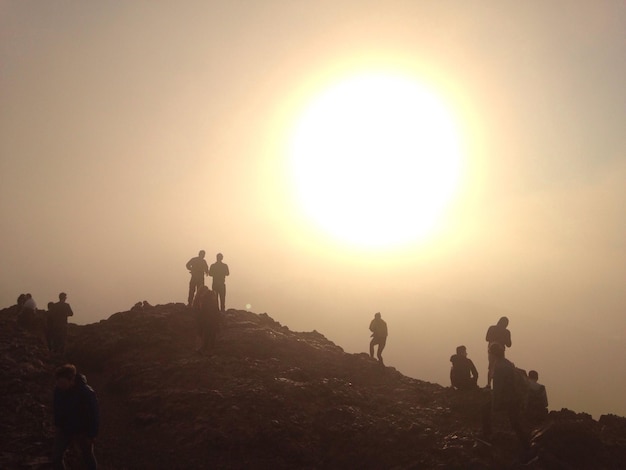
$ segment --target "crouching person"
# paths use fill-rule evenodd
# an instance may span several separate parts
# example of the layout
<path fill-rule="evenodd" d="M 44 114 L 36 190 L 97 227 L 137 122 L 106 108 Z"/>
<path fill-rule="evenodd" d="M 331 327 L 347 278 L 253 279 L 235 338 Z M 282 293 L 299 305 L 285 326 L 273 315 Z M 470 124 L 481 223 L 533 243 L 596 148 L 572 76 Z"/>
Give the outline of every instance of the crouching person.
<path fill-rule="evenodd" d="M 470 390 L 478 388 L 477 384 L 478 376 L 477 370 L 472 360 L 467 357 L 467 351 L 464 345 L 456 347 L 456 354 L 451 356 L 450 361 L 452 365 L 450 373 L 451 386 L 458 390 Z"/>
<path fill-rule="evenodd" d="M 98 468 L 94 453 L 94 440 L 98 433 L 99 423 L 99 408 L 97 398 L 93 389 L 87 384 L 85 376 L 76 372 L 76 367 L 70 363 L 58 368 L 55 373 L 56 385 L 54 392 L 54 423 L 56 428 L 55 445 L 53 459 L 53 469 L 66 469 L 63 461 L 65 452 L 72 442 L 79 448 L 86 468 L 91 470 Z"/>

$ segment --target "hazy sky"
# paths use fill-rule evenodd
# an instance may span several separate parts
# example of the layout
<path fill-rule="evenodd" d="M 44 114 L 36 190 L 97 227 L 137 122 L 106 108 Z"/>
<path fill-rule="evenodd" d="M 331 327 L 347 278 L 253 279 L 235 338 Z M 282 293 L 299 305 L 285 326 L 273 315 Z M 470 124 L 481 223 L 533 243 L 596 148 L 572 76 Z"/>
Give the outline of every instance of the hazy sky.
<path fill-rule="evenodd" d="M 221 251 L 230 270 L 227 306 L 267 313 L 295 331 L 318 330 L 350 353 L 367 350 L 369 320 L 380 310 L 390 329 L 385 362 L 410 376 L 447 385 L 451 355 L 458 344 L 465 344 L 486 383 L 486 328 L 507 314 L 514 344 L 507 356 L 523 369 L 536 369 L 548 390 L 551 408 L 626 415 L 626 288 L 626 5 L 622 0 L 604 1 L 282 1 L 91 2 L 0 0 L 0 306 L 12 305 L 20 292 L 31 292 L 41 307 L 65 290 L 78 323 L 93 323 L 144 299 L 154 304 L 186 301 L 188 277 L 184 264 L 202 248 L 210 261 Z M 464 176 L 456 198 L 438 231 L 428 239 L 392 249 L 367 250 L 341 244 L 305 218 L 294 196 L 287 149 L 292 127 L 306 103 L 332 82 L 366 70 L 403 72 L 435 87 L 459 120 L 464 144 Z"/>

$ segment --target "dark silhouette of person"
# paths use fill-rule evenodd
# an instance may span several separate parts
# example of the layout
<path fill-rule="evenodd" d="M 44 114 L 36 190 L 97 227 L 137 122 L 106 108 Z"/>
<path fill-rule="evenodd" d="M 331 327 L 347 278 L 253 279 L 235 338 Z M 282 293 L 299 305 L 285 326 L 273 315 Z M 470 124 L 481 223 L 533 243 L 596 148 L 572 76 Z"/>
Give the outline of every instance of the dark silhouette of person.
<path fill-rule="evenodd" d="M 25 295 L 23 304 L 17 318 L 17 322 L 18 326 L 24 328 L 28 329 L 33 327 L 35 322 L 37 309 L 37 305 L 31 294 L 27 293 Z"/>
<path fill-rule="evenodd" d="M 44 327 L 46 340 L 49 351 L 54 351 L 54 340 L 53 319 L 55 303 L 50 301 L 47 305 L 47 311 L 45 315 L 45 322 Z"/>
<path fill-rule="evenodd" d="M 56 430 L 53 458 L 53 469 L 66 469 L 63 460 L 66 449 L 74 442 L 80 450 L 85 467 L 90 470 L 97 469 L 97 464 L 94 453 L 94 441 L 99 431 L 99 407 L 96 393 L 87 383 L 85 375 L 77 374 L 75 365 L 66 364 L 56 369 L 55 375 L 56 381 L 53 400 L 54 408 L 54 423 Z"/>
<path fill-rule="evenodd" d="M 53 351 L 60 353 L 64 352 L 66 343 L 68 318 L 69 317 L 74 315 L 70 305 L 66 302 L 67 294 L 62 291 L 59 295 L 59 301 L 55 303 L 52 312 L 52 319 L 51 321 L 52 333 Z"/>
<path fill-rule="evenodd" d="M 214 348 L 219 329 L 220 317 L 217 294 L 204 285 L 196 296 L 193 306 L 195 310 L 198 326 L 198 332 L 200 339 L 200 346 L 197 351 L 202 352 L 210 351 Z"/>
<path fill-rule="evenodd" d="M 461 345 L 456 348 L 456 354 L 452 355 L 450 359 L 452 365 L 450 373 L 451 386 L 458 390 L 469 390 L 477 388 L 478 372 L 472 360 L 467 357 L 467 351 L 465 346 Z"/>
<path fill-rule="evenodd" d="M 195 295 L 204 285 L 204 276 L 209 274 L 208 267 L 205 257 L 205 251 L 200 249 L 198 256 L 192 258 L 186 263 L 186 267 L 192 275 L 189 283 L 188 306 L 191 307 Z"/>
<path fill-rule="evenodd" d="M 374 355 L 374 346 L 378 344 L 377 353 L 377 357 L 381 364 L 383 364 L 382 352 L 385 347 L 388 334 L 388 330 L 386 322 L 381 317 L 381 312 L 376 312 L 374 318 L 370 323 L 369 329 L 372 333 L 369 349 L 370 355 L 373 359 Z"/>
<path fill-rule="evenodd" d="M 496 324 L 489 327 L 486 334 L 486 340 L 488 343 L 488 351 L 489 351 L 492 344 L 501 344 L 505 349 L 512 346 L 511 338 L 511 333 L 507 328 L 509 321 L 507 317 L 501 317 Z M 492 367 L 493 359 L 492 355 L 488 352 L 488 366 L 487 388 L 491 388 L 492 376 Z"/>
<path fill-rule="evenodd" d="M 225 277 L 230 275 L 228 265 L 222 262 L 223 258 L 223 254 L 219 253 L 216 256 L 216 262 L 211 265 L 209 269 L 209 275 L 213 278 L 212 285 L 212 289 L 218 296 L 220 309 L 223 313 L 225 310 L 225 300 L 226 294 Z"/>
<path fill-rule="evenodd" d="M 17 316 L 18 318 L 22 311 L 24 303 L 25 303 L 26 299 L 26 294 L 21 293 L 18 297 L 17 299 L 16 310 L 16 318 Z"/>
<path fill-rule="evenodd" d="M 523 398 L 519 393 L 515 384 L 517 379 L 515 375 L 519 373 L 514 364 L 504 357 L 505 347 L 499 343 L 494 343 L 489 347 L 489 351 L 493 358 L 493 388 L 490 392 L 490 399 L 483 407 L 483 434 L 486 440 L 490 440 L 492 432 L 492 416 L 494 412 L 502 412 L 506 414 L 513 430 L 521 443 L 524 450 L 527 451 L 530 447 L 530 438 L 529 434 L 522 423 L 522 404 Z"/>
<path fill-rule="evenodd" d="M 548 402 L 546 389 L 544 385 L 538 383 L 538 372 L 534 370 L 528 371 L 529 387 L 526 408 L 528 421 L 534 424 L 542 423 L 548 415 Z"/>

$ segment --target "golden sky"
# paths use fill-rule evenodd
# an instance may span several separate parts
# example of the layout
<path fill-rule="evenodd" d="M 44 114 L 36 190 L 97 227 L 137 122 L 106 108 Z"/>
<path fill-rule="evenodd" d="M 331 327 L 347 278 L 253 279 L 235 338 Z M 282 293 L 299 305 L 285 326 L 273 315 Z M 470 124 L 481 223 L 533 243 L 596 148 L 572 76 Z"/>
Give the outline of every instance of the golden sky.
<path fill-rule="evenodd" d="M 369 321 L 378 310 L 390 326 L 385 361 L 409 376 L 448 385 L 449 357 L 463 343 L 481 373 L 480 384 L 486 380 L 485 329 L 507 314 L 514 343 L 507 356 L 523 369 L 536 369 L 548 389 L 551 408 L 625 415 L 626 245 L 626 6 L 623 1 L 516 2 L 404 1 L 120 2 L 0 1 L 0 214 L 2 221 L 0 252 L 0 306 L 12 305 L 20 292 L 31 292 L 41 307 L 65 290 L 79 324 L 96 321 L 145 299 L 154 304 L 186 300 L 188 277 L 184 264 L 202 248 L 210 261 L 221 251 L 230 271 L 227 306 L 266 313 L 295 330 L 318 330 L 350 353 L 367 350 Z M 287 148 L 299 115 L 313 97 L 340 79 L 366 71 L 401 73 L 435 90 L 455 114 L 463 147 L 463 175 L 456 198 L 445 213 L 445 222 L 428 237 L 391 249 L 373 250 L 339 243 L 306 218 L 295 196 Z M 413 216 L 411 205 L 404 201 L 406 217 Z"/>

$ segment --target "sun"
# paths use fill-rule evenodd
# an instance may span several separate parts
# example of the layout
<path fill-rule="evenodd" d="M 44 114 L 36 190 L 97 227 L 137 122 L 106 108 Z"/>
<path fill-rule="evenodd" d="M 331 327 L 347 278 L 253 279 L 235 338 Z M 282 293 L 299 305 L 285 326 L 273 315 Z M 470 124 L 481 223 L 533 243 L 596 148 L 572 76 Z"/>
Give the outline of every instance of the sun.
<path fill-rule="evenodd" d="M 344 243 L 368 247 L 393 246 L 425 238 L 433 231 L 458 188 L 462 162 L 458 131 L 452 114 L 436 94 L 412 78 L 389 73 L 370 73 L 347 78 L 326 89 L 313 98 L 303 111 L 295 127 L 290 144 L 292 179 L 300 208 L 327 233 Z"/>

